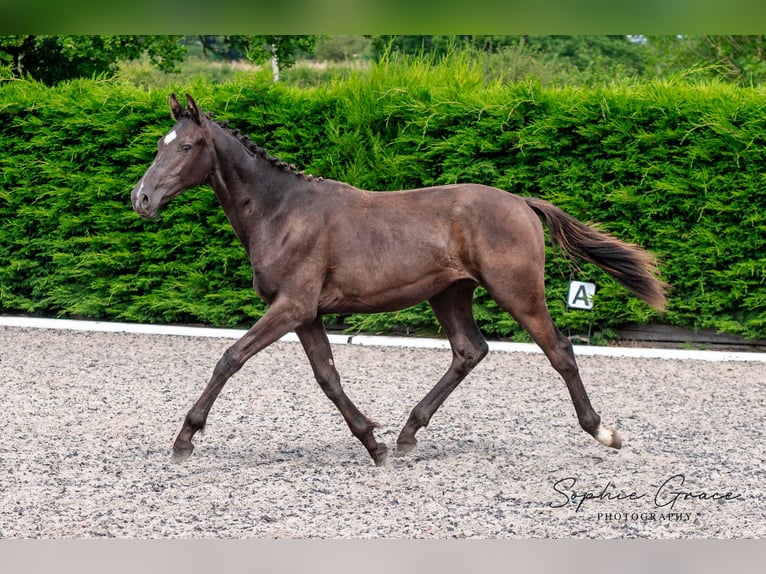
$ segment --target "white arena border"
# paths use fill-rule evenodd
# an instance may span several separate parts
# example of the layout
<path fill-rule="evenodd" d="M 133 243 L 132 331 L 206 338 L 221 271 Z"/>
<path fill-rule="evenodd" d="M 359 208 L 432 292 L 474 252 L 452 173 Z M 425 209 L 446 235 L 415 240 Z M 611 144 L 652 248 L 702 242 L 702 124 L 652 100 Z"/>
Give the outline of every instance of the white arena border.
<path fill-rule="evenodd" d="M 13 327 L 100 332 L 115 332 L 158 335 L 165 335 L 239 339 L 246 330 L 181 326 L 56 319 L 4 316 L 0 316 L 0 326 Z M 736 361 L 766 362 L 766 353 L 627 347 L 617 347 L 574 345 L 575 355 L 587 356 L 627 357 L 711 361 L 715 362 Z M 329 334 L 331 344 L 348 344 L 352 345 L 421 348 L 449 349 L 449 342 L 445 339 L 410 337 Z M 489 341 L 489 350 L 505 352 L 542 353 L 536 344 Z M 290 333 L 279 340 L 286 342 L 298 342 L 297 335 Z"/>

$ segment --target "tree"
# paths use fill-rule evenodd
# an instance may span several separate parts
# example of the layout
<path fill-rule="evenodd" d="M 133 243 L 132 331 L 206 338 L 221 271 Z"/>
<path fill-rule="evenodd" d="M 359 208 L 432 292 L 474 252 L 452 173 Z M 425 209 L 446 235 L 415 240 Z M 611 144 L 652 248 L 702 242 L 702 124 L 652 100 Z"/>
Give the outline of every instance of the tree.
<path fill-rule="evenodd" d="M 207 58 L 218 59 L 230 61 L 237 60 L 243 60 L 247 58 L 248 40 L 248 36 L 238 35 L 199 35 L 197 36 L 189 36 L 184 39 L 184 43 L 190 46 L 197 45 L 202 48 L 202 55 Z"/>
<path fill-rule="evenodd" d="M 660 76 L 697 68 L 701 73 L 721 78 L 727 81 L 745 85 L 753 85 L 766 81 L 766 36 L 703 35 L 701 36 L 647 36 L 647 44 L 651 47 L 652 61 L 655 74 Z"/>
<path fill-rule="evenodd" d="M 522 40 L 524 44 L 542 53 L 557 57 L 559 60 L 568 62 L 580 72 L 586 72 L 601 69 L 608 74 L 613 72 L 616 68 L 633 75 L 641 75 L 646 67 L 646 51 L 644 46 L 627 35 L 558 35 L 556 36 L 523 36 Z"/>
<path fill-rule="evenodd" d="M 294 65 L 297 57 L 312 53 L 319 39 L 324 36 L 300 35 L 229 35 L 223 36 L 201 35 L 195 37 L 201 46 L 203 55 L 226 60 L 248 59 L 254 63 L 259 64 L 271 62 L 274 80 L 279 82 L 279 72 Z"/>
<path fill-rule="evenodd" d="M 255 63 L 271 62 L 274 81 L 279 81 L 279 71 L 294 65 L 297 55 L 312 52 L 321 36 L 311 35 L 256 35 L 254 36 L 246 36 L 246 53 L 248 58 Z"/>
<path fill-rule="evenodd" d="M 392 51 L 408 54 L 428 54 L 438 57 L 444 56 L 452 50 L 471 49 L 486 55 L 522 56 L 527 60 L 536 60 L 540 65 L 554 66 L 562 70 L 570 69 L 587 77 L 601 76 L 612 77 L 615 71 L 632 76 L 640 76 L 646 67 L 646 48 L 628 36 L 583 35 L 577 36 L 512 36 L 466 35 L 460 36 L 375 36 L 371 42 L 376 58 L 387 52 Z"/>
<path fill-rule="evenodd" d="M 147 53 L 151 62 L 164 71 L 172 71 L 184 59 L 185 49 L 179 42 L 179 36 L 59 36 L 37 35 L 2 35 L 0 39 L 0 65 L 9 68 L 13 77 L 29 76 L 48 85 L 52 85 L 65 80 L 80 77 L 90 77 L 102 74 L 110 75 L 115 72 L 118 61 L 136 59 Z"/>
<path fill-rule="evenodd" d="M 397 52 L 412 55 L 423 54 L 438 58 L 442 57 L 453 51 L 471 50 L 483 60 L 488 80 L 517 81 L 529 75 L 545 83 L 572 83 L 589 85 L 625 77 L 634 78 L 643 74 L 647 64 L 647 52 L 645 46 L 631 37 L 623 35 L 611 35 L 535 36 L 531 35 L 515 36 L 475 35 L 443 36 L 377 36 L 373 38 L 373 50 L 377 58 L 388 52 Z"/>
<path fill-rule="evenodd" d="M 362 35 L 338 35 L 336 36 L 330 36 L 317 43 L 314 53 L 314 58 L 319 61 L 343 62 L 369 59 L 372 41 L 370 37 Z"/>

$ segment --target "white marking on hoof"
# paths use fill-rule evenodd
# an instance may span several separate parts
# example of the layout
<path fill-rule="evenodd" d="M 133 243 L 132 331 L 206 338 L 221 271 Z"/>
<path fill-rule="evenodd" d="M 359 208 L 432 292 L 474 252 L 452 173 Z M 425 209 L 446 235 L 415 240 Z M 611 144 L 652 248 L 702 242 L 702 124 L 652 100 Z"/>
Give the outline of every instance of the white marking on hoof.
<path fill-rule="evenodd" d="M 175 130 L 173 130 L 165 136 L 164 141 L 164 142 L 166 146 L 176 139 L 177 135 L 177 134 Z"/>
<path fill-rule="evenodd" d="M 622 440 L 619 434 L 615 429 L 601 425 L 600 424 L 595 437 L 601 444 L 617 449 L 620 449 L 622 445 Z"/>

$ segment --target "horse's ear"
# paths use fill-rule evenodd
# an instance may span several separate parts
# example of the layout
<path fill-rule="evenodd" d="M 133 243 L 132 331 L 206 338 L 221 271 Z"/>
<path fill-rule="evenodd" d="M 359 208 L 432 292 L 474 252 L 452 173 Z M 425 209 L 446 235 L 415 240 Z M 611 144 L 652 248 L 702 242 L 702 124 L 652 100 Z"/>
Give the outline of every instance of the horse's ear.
<path fill-rule="evenodd" d="M 201 125 L 201 115 L 199 109 L 196 104 L 192 97 L 188 93 L 186 94 L 187 104 L 187 110 L 192 119 L 199 125 Z"/>
<path fill-rule="evenodd" d="M 172 114 L 176 121 L 180 121 L 180 119 L 184 117 L 188 117 L 188 113 L 179 102 L 174 94 L 172 93 L 169 99 L 170 109 Z"/>

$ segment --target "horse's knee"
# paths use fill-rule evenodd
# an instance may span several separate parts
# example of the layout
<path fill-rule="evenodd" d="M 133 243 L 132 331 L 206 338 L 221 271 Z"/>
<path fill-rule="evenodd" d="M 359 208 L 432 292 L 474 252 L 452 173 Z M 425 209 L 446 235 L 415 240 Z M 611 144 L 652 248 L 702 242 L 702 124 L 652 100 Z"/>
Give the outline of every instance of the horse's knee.
<path fill-rule="evenodd" d="M 488 344 L 483 339 L 478 341 L 456 343 L 453 349 L 453 359 L 457 370 L 462 376 L 471 371 L 487 354 L 489 349 Z"/>

